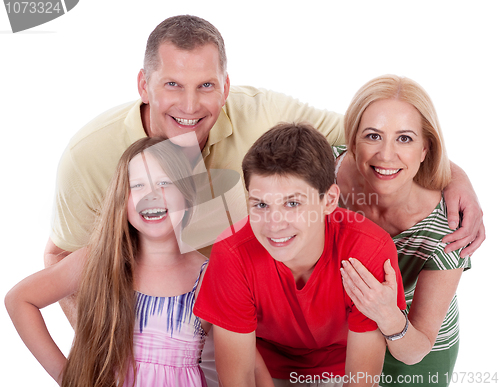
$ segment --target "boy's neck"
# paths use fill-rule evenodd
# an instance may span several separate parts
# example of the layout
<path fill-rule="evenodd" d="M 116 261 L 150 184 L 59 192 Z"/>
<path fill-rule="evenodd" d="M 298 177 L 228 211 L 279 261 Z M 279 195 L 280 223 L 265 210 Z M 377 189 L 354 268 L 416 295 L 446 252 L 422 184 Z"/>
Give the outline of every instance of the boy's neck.
<path fill-rule="evenodd" d="M 292 270 L 291 271 L 294 277 L 297 290 L 301 290 L 304 287 L 311 276 L 313 272 L 317 262 L 316 260 L 316 263 L 310 268 L 308 270 L 301 273 L 297 273 Z"/>
<path fill-rule="evenodd" d="M 323 254 L 324 250 L 324 239 L 322 245 L 318 245 L 316 249 L 310 251 L 309 257 L 316 257 L 315 259 L 311 259 L 307 257 L 299 262 L 291 263 L 284 263 L 290 270 L 293 276 L 298 290 L 302 289 L 304 287 L 311 276 L 317 263 L 320 259 Z"/>

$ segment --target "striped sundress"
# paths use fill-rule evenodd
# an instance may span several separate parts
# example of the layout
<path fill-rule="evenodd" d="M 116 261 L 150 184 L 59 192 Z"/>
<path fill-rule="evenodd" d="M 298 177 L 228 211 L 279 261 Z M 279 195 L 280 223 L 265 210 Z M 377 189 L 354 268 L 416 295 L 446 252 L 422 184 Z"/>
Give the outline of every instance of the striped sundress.
<path fill-rule="evenodd" d="M 205 334 L 201 326 L 199 318 L 193 314 L 194 299 L 196 287 L 199 280 L 199 276 L 191 291 L 181 295 L 170 297 L 158 297 L 136 292 L 136 321 L 134 329 L 134 355 L 136 367 L 136 377 L 135 384 L 133 384 L 133 369 L 131 367 L 124 386 L 152 387 L 156 386 L 173 387 L 206 387 L 205 377 L 199 365 L 205 340 Z M 200 274 L 208 262 L 207 260 L 201 267 Z"/>

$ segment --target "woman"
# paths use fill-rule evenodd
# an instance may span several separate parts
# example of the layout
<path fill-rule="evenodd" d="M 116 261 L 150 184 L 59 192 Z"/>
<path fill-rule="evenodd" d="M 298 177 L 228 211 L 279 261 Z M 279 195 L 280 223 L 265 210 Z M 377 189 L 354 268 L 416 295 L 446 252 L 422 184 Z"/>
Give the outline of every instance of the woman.
<path fill-rule="evenodd" d="M 392 237 L 397 247 L 399 264 L 403 279 L 408 309 L 403 313 L 396 307 L 396 292 L 394 272 L 389 265 L 385 265 L 386 281 L 381 284 L 355 259 L 345 261 L 342 271 L 345 289 L 360 311 L 375 321 L 386 338 L 388 348 L 380 385 L 426 385 L 445 386 L 449 384 L 458 352 L 458 310 L 455 292 L 463 270 L 471 267 L 469 258 L 461 259 L 458 251 L 445 254 L 442 238 L 450 232 L 442 190 L 450 182 L 450 163 L 447 157 L 435 109 L 427 93 L 414 81 L 396 76 L 389 75 L 376 78 L 364 85 L 353 98 L 345 117 L 346 148 L 335 148 L 337 182 L 342 193 L 340 204 L 349 209 L 360 212 L 386 230 Z"/>

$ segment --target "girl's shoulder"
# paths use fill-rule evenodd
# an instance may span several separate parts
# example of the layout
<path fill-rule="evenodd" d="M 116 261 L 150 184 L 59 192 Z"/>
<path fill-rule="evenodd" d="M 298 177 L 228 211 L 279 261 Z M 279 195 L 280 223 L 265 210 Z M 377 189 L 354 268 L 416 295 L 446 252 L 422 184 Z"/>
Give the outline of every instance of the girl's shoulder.
<path fill-rule="evenodd" d="M 208 262 L 208 258 L 199 252 L 195 250 L 196 251 L 191 251 L 184 254 L 185 258 L 189 260 L 195 266 L 197 266 L 201 268 L 201 266 L 205 266 Z"/>

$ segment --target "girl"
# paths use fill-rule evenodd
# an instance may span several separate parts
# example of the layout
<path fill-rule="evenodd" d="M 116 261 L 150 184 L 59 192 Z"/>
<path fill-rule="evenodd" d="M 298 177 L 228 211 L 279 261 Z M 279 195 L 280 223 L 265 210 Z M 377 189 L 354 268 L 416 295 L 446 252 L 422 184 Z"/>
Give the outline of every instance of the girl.
<path fill-rule="evenodd" d="M 198 365 L 205 338 L 210 326 L 193 315 L 194 294 L 200 275 L 206 264 L 206 259 L 196 251 L 185 253 L 176 236 L 189 221 L 196 191 L 188 161 L 178 146 L 158 138 L 143 138 L 130 146 L 121 158 L 107 192 L 98 221 L 88 246 L 73 253 L 55 265 L 32 275 L 19 283 L 8 293 L 5 300 L 8 311 L 22 339 L 47 372 L 62 386 L 152 386 L 157 385 L 180 386 L 206 386 L 205 378 Z M 50 336 L 43 320 L 40 309 L 78 291 L 78 320 L 73 344 L 67 360 Z"/>

